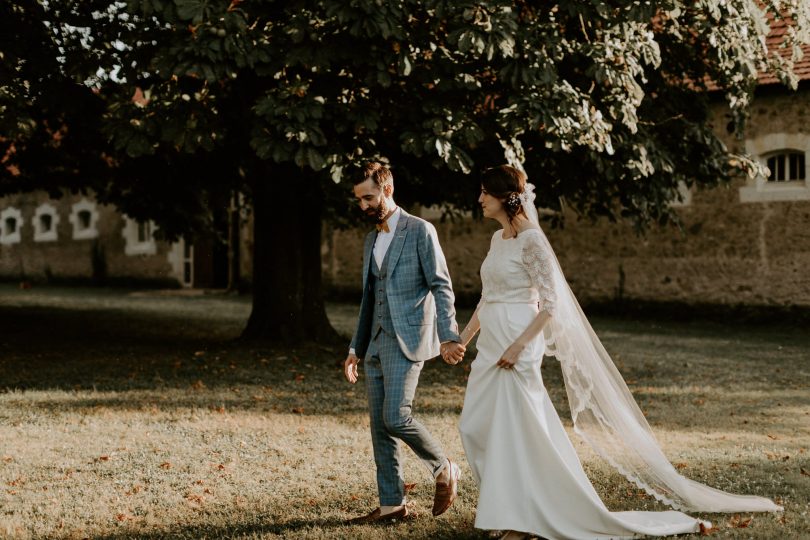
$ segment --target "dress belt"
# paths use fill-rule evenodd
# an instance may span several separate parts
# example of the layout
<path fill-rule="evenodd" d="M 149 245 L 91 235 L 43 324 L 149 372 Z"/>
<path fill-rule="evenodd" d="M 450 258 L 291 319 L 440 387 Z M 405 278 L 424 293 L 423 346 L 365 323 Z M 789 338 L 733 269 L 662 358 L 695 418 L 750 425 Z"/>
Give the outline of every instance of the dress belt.
<path fill-rule="evenodd" d="M 493 300 L 482 299 L 479 304 L 513 304 L 538 305 L 539 307 L 540 302 L 539 300 L 529 301 L 530 302 L 522 301 L 496 300 Z"/>

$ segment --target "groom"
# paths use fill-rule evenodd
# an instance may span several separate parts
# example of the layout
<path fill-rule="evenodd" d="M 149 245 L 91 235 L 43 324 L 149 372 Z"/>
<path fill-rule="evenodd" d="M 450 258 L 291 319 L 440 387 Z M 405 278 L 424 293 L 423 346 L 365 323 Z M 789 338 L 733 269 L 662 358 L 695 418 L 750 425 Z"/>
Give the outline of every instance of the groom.
<path fill-rule="evenodd" d="M 393 202 L 394 185 L 391 171 L 381 163 L 371 162 L 365 165 L 354 180 L 354 193 L 360 208 L 377 226 L 365 239 L 363 262 L 363 293 L 358 324 L 344 366 L 344 373 L 350 384 L 357 381 L 360 358 L 364 359 L 368 400 L 380 506 L 367 515 L 352 519 L 351 524 L 402 519 L 408 516 L 403 470 L 399 449 L 399 440 L 405 442 L 427 466 L 436 481 L 433 515 L 437 516 L 445 512 L 456 498 L 459 467 L 445 456 L 441 446 L 421 423 L 412 417 L 412 404 L 423 362 L 440 354 L 448 362 L 460 360 L 464 352 L 458 333 L 450 278 L 434 227 L 426 221 L 408 214 Z"/>

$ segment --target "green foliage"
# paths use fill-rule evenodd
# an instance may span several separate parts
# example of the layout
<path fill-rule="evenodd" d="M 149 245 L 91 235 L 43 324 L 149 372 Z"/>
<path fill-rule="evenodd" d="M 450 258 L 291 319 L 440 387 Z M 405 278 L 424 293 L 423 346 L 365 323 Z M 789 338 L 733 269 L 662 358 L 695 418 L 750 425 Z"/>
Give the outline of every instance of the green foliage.
<path fill-rule="evenodd" d="M 128 0 L 127 4 L 97 1 L 42 4 L 14 0 L 5 6 L 7 25 L 24 22 L 31 34 L 16 55 L 4 49 L 0 102 L 2 138 L 15 144 L 21 166 L 23 149 L 42 142 L 36 135 L 74 118 L 34 114 L 46 102 L 42 87 L 83 83 L 103 105 L 95 129 L 102 134 L 92 150 L 107 157 L 109 183 L 92 186 L 125 207 L 133 201 L 176 195 L 160 218 L 168 231 L 180 231 L 208 200 L 218 200 L 232 188 L 248 192 L 255 182 L 290 181 L 269 175 L 273 163 L 295 163 L 304 178 L 315 178 L 338 215 L 345 209 L 336 186 L 356 162 L 367 158 L 389 159 L 395 170 L 398 197 L 406 201 L 474 206 L 478 170 L 504 161 L 521 162 L 538 188 L 542 205 L 557 208 L 562 200 L 584 215 L 626 216 L 641 224 L 669 219 L 680 182 L 711 186 L 754 168 L 751 160 L 730 154 L 708 126 L 711 80 L 728 104 L 734 129 L 740 134 L 759 70 L 771 70 L 795 88 L 790 61 L 807 37 L 809 7 L 800 1 L 706 0 L 696 1 L 575 1 L 532 3 L 521 0 L 282 1 Z M 795 23 L 787 36 L 785 54 L 768 53 L 762 44 L 768 31 L 766 13 L 778 18 L 789 14 Z M 137 179 L 136 172 L 162 179 L 157 185 Z M 37 63 L 25 62 L 28 47 L 38 50 Z M 21 168 L 33 187 L 43 181 Z M 0 186 L 19 188 L 21 184 L 4 177 Z M 204 196 L 186 201 L 190 191 Z M 132 100 L 139 89 L 144 99 Z"/>

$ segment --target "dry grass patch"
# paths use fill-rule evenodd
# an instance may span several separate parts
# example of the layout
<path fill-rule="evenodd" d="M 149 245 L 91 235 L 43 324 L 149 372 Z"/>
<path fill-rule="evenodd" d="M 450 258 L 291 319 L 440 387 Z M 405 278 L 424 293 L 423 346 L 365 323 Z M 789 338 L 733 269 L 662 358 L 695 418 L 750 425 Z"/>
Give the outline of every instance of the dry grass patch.
<path fill-rule="evenodd" d="M 432 362 L 425 368 L 416 403 L 417 413 L 464 467 L 460 500 L 444 517 L 429 517 L 433 486 L 418 461 L 407 450 L 406 478 L 418 483 L 411 499 L 423 516 L 412 523 L 381 527 L 342 525 L 343 520 L 377 506 L 364 388 L 344 383 L 337 363 L 344 355 L 343 347 L 315 344 L 299 349 L 248 347 L 227 341 L 237 336 L 250 307 L 242 298 L 223 296 L 180 297 L 95 290 L 46 289 L 21 292 L 0 286 L 0 496 L 0 538 L 483 538 L 472 526 L 477 492 L 464 459 L 456 426 L 463 399 L 466 370 Z M 668 324 L 600 319 L 595 322 L 672 461 L 688 476 L 726 490 L 776 497 L 787 509 L 783 515 L 703 515 L 719 528 L 713 535 L 725 538 L 801 538 L 810 530 L 810 392 L 809 337 L 801 329 L 741 328 L 716 324 Z M 604 466 L 574 439 L 598 491 L 613 510 L 662 508 Z M 567 414 L 559 370 L 552 360 L 542 370 L 554 402 Z M 349 332 L 357 308 L 335 304 L 329 312 L 339 330 Z"/>

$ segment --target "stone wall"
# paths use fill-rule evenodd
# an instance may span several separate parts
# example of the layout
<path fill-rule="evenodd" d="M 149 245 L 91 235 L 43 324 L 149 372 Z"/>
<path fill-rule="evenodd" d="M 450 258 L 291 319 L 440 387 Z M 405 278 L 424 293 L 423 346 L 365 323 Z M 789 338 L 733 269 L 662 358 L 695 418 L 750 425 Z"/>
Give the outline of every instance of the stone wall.
<path fill-rule="evenodd" d="M 118 282 L 151 282 L 159 284 L 176 286 L 177 282 L 167 256 L 171 246 L 164 242 L 156 242 L 156 254 L 125 255 L 125 241 L 122 234 L 124 221 L 120 213 L 112 206 L 97 204 L 98 219 L 96 223 L 98 234 L 95 238 L 73 239 L 73 226 L 69 219 L 72 205 L 85 197 L 78 195 L 69 195 L 57 200 L 49 199 L 46 193 L 34 192 L 8 196 L 0 198 L 0 211 L 10 207 L 20 209 L 22 214 L 21 238 L 19 243 L 0 245 L 0 279 L 43 281 L 92 281 L 97 283 Z M 57 229 L 58 239 L 54 241 L 35 242 L 32 220 L 36 209 L 43 201 L 55 206 L 58 217 Z"/>

